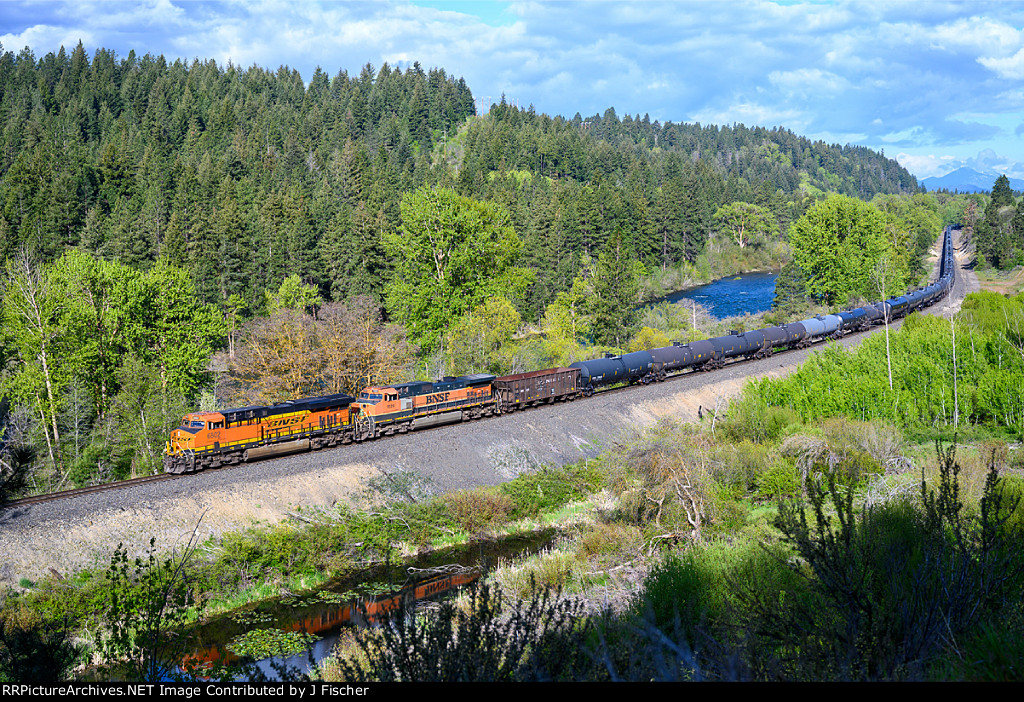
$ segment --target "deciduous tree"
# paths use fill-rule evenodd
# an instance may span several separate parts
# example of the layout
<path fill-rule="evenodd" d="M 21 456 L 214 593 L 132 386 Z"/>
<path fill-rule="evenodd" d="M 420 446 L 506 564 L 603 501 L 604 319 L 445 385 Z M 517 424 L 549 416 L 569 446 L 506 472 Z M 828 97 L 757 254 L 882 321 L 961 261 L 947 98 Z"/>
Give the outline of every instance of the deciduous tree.
<path fill-rule="evenodd" d="M 522 245 L 504 209 L 492 204 L 461 196 L 450 190 L 422 188 L 403 197 L 401 208 L 402 224 L 400 231 L 384 233 L 384 244 L 395 265 L 393 277 L 387 288 L 387 304 L 392 314 L 410 330 L 413 339 L 428 349 L 435 347 L 456 320 L 488 298 L 501 294 L 512 299 L 520 298 L 531 278 L 530 272 L 515 267 Z"/>
<path fill-rule="evenodd" d="M 829 304 L 844 303 L 853 296 L 868 297 L 875 291 L 872 276 L 877 263 L 886 253 L 896 261 L 903 261 L 902 256 L 886 235 L 885 218 L 882 213 L 868 203 L 844 196 L 833 196 L 814 206 L 791 226 L 789 237 L 794 263 L 804 272 L 807 292 L 814 297 Z M 905 286 L 905 270 L 895 265 L 885 287 L 894 293 Z"/>
<path fill-rule="evenodd" d="M 741 249 L 746 247 L 754 239 L 778 234 L 778 228 L 774 217 L 770 211 L 763 207 L 745 202 L 733 202 L 719 208 L 714 215 L 714 221 L 721 231 L 727 232 Z"/>

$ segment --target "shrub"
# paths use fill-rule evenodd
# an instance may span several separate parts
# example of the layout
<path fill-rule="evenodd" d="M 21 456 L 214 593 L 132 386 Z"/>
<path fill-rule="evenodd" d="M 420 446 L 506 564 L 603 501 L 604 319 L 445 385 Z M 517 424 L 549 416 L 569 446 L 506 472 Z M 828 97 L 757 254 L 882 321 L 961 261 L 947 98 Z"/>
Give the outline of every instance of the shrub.
<path fill-rule="evenodd" d="M 545 467 L 535 472 L 521 475 L 511 481 L 502 484 L 498 489 L 513 500 L 513 507 L 510 518 L 534 517 L 542 512 L 582 498 L 599 484 L 600 479 L 595 469 L 591 467 L 588 460 L 580 463 L 559 467 Z"/>
<path fill-rule="evenodd" d="M 991 466 L 978 513 L 968 515 L 959 494 L 959 467 L 952 448 L 939 452 L 940 473 L 937 493 L 922 487 L 920 504 L 895 499 L 855 515 L 852 490 L 843 487 L 834 472 L 806 483 L 811 509 L 788 502 L 781 505 L 776 524 L 808 566 L 808 585 L 818 605 L 791 609 L 779 608 L 767 600 L 747 597 L 758 624 L 751 628 L 779 643 L 774 648 L 788 674 L 816 679 L 902 679 L 922 677 L 929 662 L 941 654 L 948 642 L 969 635 L 974 625 L 1021 598 L 1019 590 L 1024 561 L 1006 526 L 1017 506 L 1005 498 L 995 468 Z"/>
<path fill-rule="evenodd" d="M 778 440 L 790 426 L 800 424 L 800 419 L 796 412 L 787 407 L 770 406 L 753 393 L 747 392 L 743 397 L 730 403 L 728 416 L 722 423 L 722 429 L 728 437 L 734 440 L 748 439 L 757 443 L 773 442 Z"/>
<path fill-rule="evenodd" d="M 360 656 L 338 660 L 335 673 L 347 682 L 470 682 L 569 680 L 579 677 L 577 671 L 591 665 L 584 649 L 590 626 L 581 620 L 582 608 L 577 602 L 560 598 L 547 590 L 536 592 L 534 597 L 503 610 L 501 599 L 486 585 L 471 588 L 468 611 L 463 611 L 451 602 L 444 602 L 432 616 L 409 616 L 404 612 L 397 612 L 388 625 L 375 630 L 362 630 L 355 635 Z"/>
<path fill-rule="evenodd" d="M 566 587 L 576 578 L 581 566 L 574 554 L 558 549 L 551 549 L 537 555 L 517 565 L 501 568 L 495 571 L 494 578 L 501 588 L 502 592 L 517 598 L 527 597 L 537 588 L 560 590 Z"/>
<path fill-rule="evenodd" d="M 581 548 L 584 555 L 590 557 L 598 557 L 615 554 L 634 553 L 638 551 L 643 544 L 642 532 L 634 526 L 617 524 L 607 524 L 598 522 L 581 535 Z"/>
<path fill-rule="evenodd" d="M 513 510 L 515 506 L 511 497 L 493 488 L 475 488 L 446 494 L 441 498 L 457 524 L 465 531 L 472 534 L 506 520 Z"/>
<path fill-rule="evenodd" d="M 22 683 L 37 683 L 60 682 L 70 679 L 71 670 L 83 652 L 82 647 L 73 642 L 72 629 L 68 621 L 36 621 L 16 623 L 0 618 L 0 680 Z"/>
<path fill-rule="evenodd" d="M 732 487 L 736 487 L 745 492 L 758 483 L 760 474 L 768 470 L 772 463 L 772 456 L 769 448 L 755 443 L 748 439 L 744 439 L 738 443 L 720 449 L 717 453 L 720 464 L 715 471 L 715 476 L 722 482 Z"/>
<path fill-rule="evenodd" d="M 679 555 L 672 554 L 655 566 L 644 581 L 643 589 L 631 608 L 634 616 L 641 617 L 646 614 L 655 626 L 667 630 L 678 623 L 683 629 L 692 644 L 696 628 L 704 623 L 712 611 L 720 612 L 724 599 L 723 591 L 725 584 L 722 574 L 710 565 L 699 550 L 691 550 Z"/>
<path fill-rule="evenodd" d="M 801 491 L 800 476 L 793 462 L 781 458 L 772 463 L 771 467 L 758 476 L 756 482 L 758 496 L 765 498 L 789 497 L 798 495 Z"/>
<path fill-rule="evenodd" d="M 998 469 L 1003 468 L 1009 465 L 1009 452 L 1006 442 L 995 439 L 988 439 L 980 443 L 979 450 L 981 460 L 987 464 L 992 463 Z"/>

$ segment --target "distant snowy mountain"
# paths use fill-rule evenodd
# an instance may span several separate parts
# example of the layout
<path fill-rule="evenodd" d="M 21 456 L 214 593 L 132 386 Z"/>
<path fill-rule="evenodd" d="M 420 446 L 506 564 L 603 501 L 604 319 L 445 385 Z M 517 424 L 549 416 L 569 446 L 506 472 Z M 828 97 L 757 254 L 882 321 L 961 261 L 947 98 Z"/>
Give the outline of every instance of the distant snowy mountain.
<path fill-rule="evenodd" d="M 995 181 L 999 177 L 1000 173 L 982 173 L 967 167 L 962 167 L 941 177 L 930 177 L 921 181 L 921 185 L 930 191 L 941 189 L 963 192 L 987 192 L 991 190 Z M 1024 190 L 1024 180 L 1010 178 L 1010 186 L 1015 191 Z"/>

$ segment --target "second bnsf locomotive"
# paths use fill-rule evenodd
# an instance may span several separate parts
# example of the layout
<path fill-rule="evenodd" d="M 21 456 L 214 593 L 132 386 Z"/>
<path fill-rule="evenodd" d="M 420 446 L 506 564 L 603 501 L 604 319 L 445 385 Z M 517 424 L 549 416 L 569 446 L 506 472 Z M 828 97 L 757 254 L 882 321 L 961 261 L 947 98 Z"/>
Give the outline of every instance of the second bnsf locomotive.
<path fill-rule="evenodd" d="M 180 428 L 173 430 L 165 450 L 164 467 L 167 473 L 183 473 L 269 457 L 345 444 L 442 424 L 466 421 L 510 412 L 543 403 L 573 401 L 612 384 L 657 382 L 687 369 L 710 370 L 723 366 L 729 359 L 769 357 L 775 350 L 802 347 L 905 316 L 945 298 L 952 288 L 954 277 L 951 229 L 945 229 L 939 276 L 932 285 L 878 303 L 830 315 L 817 316 L 795 323 L 660 348 L 574 363 L 566 368 L 555 368 L 499 377 L 481 374 L 366 388 L 356 398 L 342 394 L 288 401 L 265 407 L 257 406 L 186 415 Z"/>

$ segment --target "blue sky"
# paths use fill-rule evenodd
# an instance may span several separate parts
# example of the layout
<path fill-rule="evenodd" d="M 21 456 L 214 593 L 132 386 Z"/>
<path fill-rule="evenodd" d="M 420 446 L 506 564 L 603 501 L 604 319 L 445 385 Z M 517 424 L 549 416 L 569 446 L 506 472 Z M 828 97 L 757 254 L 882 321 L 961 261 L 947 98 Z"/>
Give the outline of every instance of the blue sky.
<path fill-rule="evenodd" d="M 1024 177 L 1024 2 L 768 2 L 763 0 L 652 2 L 519 2 L 402 1 L 350 2 L 267 0 L 236 2 L 0 1 L 0 42 L 6 52 L 30 47 L 37 56 L 82 42 L 89 51 L 105 46 L 123 56 L 130 51 L 270 67 L 289 65 L 308 79 L 319 64 L 330 76 L 342 69 L 356 75 L 365 63 L 405 67 L 415 61 L 465 78 L 476 98 L 501 98 L 550 114 L 591 116 L 613 106 L 619 114 L 645 114 L 662 121 L 782 126 L 812 138 L 882 149 L 921 178 L 943 174 L 963 165 Z"/>

